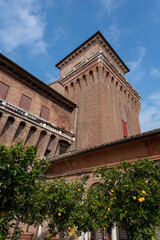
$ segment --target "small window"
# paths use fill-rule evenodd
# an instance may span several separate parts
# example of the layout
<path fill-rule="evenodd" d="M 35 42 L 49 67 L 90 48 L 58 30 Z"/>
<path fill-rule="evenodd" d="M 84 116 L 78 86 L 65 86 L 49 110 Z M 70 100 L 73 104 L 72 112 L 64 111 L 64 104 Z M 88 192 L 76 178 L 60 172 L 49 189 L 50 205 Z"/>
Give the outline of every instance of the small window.
<path fill-rule="evenodd" d="M 49 116 L 50 110 L 46 107 L 42 105 L 40 116 L 42 118 L 46 120 L 50 119 L 49 118 Z"/>
<path fill-rule="evenodd" d="M 59 145 L 59 154 L 61 154 L 66 153 L 68 149 L 70 146 L 71 145 L 67 142 L 62 140 L 60 140 Z"/>
<path fill-rule="evenodd" d="M 128 240 L 129 238 L 129 237 L 126 231 L 121 229 L 122 228 L 118 227 L 119 233 L 119 239 L 122 240 Z"/>
<path fill-rule="evenodd" d="M 0 83 L 0 98 L 5 99 L 6 97 L 8 92 L 9 86 L 1 82 Z"/>
<path fill-rule="evenodd" d="M 30 107 L 31 101 L 32 99 L 27 96 L 23 94 L 22 94 L 19 106 L 25 110 L 28 111 Z"/>
<path fill-rule="evenodd" d="M 126 122 L 122 120 L 123 130 L 123 134 L 126 139 L 128 136 L 127 123 Z"/>

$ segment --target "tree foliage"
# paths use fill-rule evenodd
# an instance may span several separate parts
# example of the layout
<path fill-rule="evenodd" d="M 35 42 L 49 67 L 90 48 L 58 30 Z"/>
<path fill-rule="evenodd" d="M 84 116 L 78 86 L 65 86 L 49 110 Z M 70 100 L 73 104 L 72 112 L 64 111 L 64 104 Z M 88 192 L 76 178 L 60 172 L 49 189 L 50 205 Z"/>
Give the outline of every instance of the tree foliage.
<path fill-rule="evenodd" d="M 74 229 L 76 234 L 77 234 L 86 228 L 87 224 L 86 223 L 86 219 L 87 217 L 85 213 L 87 213 L 85 206 L 86 206 L 85 201 L 85 183 L 84 179 L 80 179 L 79 181 L 75 181 L 71 183 L 67 182 L 64 178 L 58 179 L 54 178 L 53 181 L 47 183 L 45 188 L 46 194 L 47 213 L 47 217 L 49 222 L 48 227 L 49 225 L 49 235 L 50 237 L 55 236 L 58 232 L 62 231 L 66 233 L 70 233 Z"/>
<path fill-rule="evenodd" d="M 21 142 L 15 146 L 6 147 L 3 145 L 0 146 L 0 233 L 0 239 L 5 240 L 9 235 L 9 228 L 13 228 L 13 220 L 17 219 L 29 225 L 34 224 L 42 224 L 44 220 L 48 221 L 49 238 L 52 239 L 58 232 L 62 231 L 67 233 L 73 237 L 77 234 L 91 230 L 112 229 L 115 223 L 122 229 L 126 230 L 131 240 L 140 240 L 144 239 L 151 240 L 151 238 L 156 236 L 156 228 L 160 227 L 160 164 L 145 159 L 130 163 L 124 161 L 112 168 L 104 167 L 95 169 L 94 172 L 98 178 L 102 180 L 100 184 L 90 187 L 86 193 L 85 178 L 72 182 L 67 182 L 64 177 L 60 179 L 54 178 L 53 180 L 46 182 L 44 175 L 48 165 L 47 161 L 37 159 L 36 154 L 37 149 L 33 146 L 24 147 Z M 19 238 L 20 232 L 18 229 L 10 237 L 15 240 Z"/>
<path fill-rule="evenodd" d="M 96 206 L 104 206 L 101 212 L 101 216 L 99 216 L 98 221 L 100 223 L 100 227 L 104 227 L 103 221 L 103 217 L 105 213 L 107 215 L 107 219 L 108 225 L 113 226 L 114 223 L 117 223 L 122 229 L 126 230 L 130 238 L 138 240 L 145 239 L 149 240 L 153 237 L 156 237 L 156 228 L 160 227 L 160 164 L 145 159 L 143 160 L 138 160 L 133 163 L 129 163 L 122 160 L 121 164 L 109 169 L 107 166 L 94 170 L 98 177 L 101 177 L 104 182 L 99 188 L 102 193 L 102 198 L 97 202 Z M 110 210 L 108 214 L 105 206 L 109 206 Z M 97 190 L 97 193 L 95 199 L 99 196 Z"/>
<path fill-rule="evenodd" d="M 1 239 L 5 239 L 8 236 L 9 228 L 13 227 L 13 220 L 17 219 L 24 220 L 25 216 L 30 216 L 31 209 L 34 213 L 35 205 L 33 207 L 31 199 L 34 192 L 37 186 L 38 182 L 44 178 L 44 174 L 49 164 L 46 161 L 37 159 L 36 154 L 37 150 L 35 146 L 30 146 L 26 147 L 22 146 L 22 141 L 15 146 L 11 146 L 7 147 L 3 145 L 0 146 L 0 204 L 1 202 L 0 209 L 0 231 Z"/>

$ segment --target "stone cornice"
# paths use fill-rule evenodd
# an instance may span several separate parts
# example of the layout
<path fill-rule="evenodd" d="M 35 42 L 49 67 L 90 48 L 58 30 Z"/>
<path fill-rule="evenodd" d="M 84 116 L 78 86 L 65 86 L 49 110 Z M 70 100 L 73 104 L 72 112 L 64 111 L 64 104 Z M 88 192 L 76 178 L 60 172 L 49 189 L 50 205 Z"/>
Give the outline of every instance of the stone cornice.
<path fill-rule="evenodd" d="M 97 32 L 87 40 L 83 43 L 77 48 L 64 58 L 58 63 L 56 65 L 57 68 L 61 70 L 63 67 L 67 65 L 74 59 L 79 55 L 81 54 L 89 48 L 90 48 L 90 46 L 96 43 L 99 43 L 101 47 L 102 46 L 105 51 L 109 53 L 112 58 L 117 64 L 119 67 L 124 73 L 124 74 L 130 71 L 123 61 L 122 60 L 114 50 L 108 42 L 100 32 L 99 31 Z"/>
<path fill-rule="evenodd" d="M 104 61 L 104 62 L 106 61 L 119 76 L 121 80 L 122 80 L 124 85 L 130 90 L 130 92 L 134 94 L 139 102 L 140 102 L 141 98 L 139 94 L 128 81 L 119 70 L 102 51 L 100 51 L 94 54 L 94 55 L 83 62 L 66 74 L 62 77 L 57 80 L 58 82 L 63 84 L 63 83 L 67 78 L 71 78 L 71 76 L 81 69 L 81 68 L 86 66 L 93 61 L 95 61 L 97 59 L 98 62 Z"/>
<path fill-rule="evenodd" d="M 113 67 L 116 72 L 118 72 L 118 74 L 123 81 L 127 87 L 129 89 L 130 89 L 131 92 L 135 92 L 134 93 L 136 96 L 139 102 L 141 99 L 140 95 L 135 89 L 129 82 L 121 73 L 119 70 L 120 69 L 117 69 L 115 65 L 110 61 L 110 58 L 109 60 L 103 52 L 102 53 L 101 57 L 102 55 L 104 59 L 108 62 L 109 62 L 109 64 Z"/>
<path fill-rule="evenodd" d="M 5 72 L 12 77 L 26 85 L 30 88 L 42 95 L 48 99 L 49 99 L 58 105 L 59 105 L 64 108 L 68 111 L 73 111 L 76 106 L 76 104 L 71 101 L 60 94 L 43 82 L 28 72 L 12 61 L 0 53 L 0 70 L 4 71 Z"/>

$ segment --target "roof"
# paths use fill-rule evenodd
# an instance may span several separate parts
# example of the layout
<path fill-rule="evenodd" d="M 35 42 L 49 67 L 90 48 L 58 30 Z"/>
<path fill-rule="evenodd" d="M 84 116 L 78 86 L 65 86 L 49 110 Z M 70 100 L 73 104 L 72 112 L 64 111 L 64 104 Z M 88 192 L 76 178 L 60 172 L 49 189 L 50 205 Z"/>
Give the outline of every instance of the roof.
<path fill-rule="evenodd" d="M 103 39 L 103 41 L 112 52 L 124 67 L 125 67 L 126 71 L 127 72 L 131 71 L 129 69 L 119 56 L 111 46 L 109 43 L 101 33 L 102 32 L 98 31 L 97 32 L 84 42 L 69 54 L 65 57 L 59 62 L 55 65 L 58 68 L 60 68 L 60 64 L 62 63 L 68 58 L 75 53 L 79 51 L 80 47 L 81 48 L 88 43 L 91 42 L 92 45 L 92 40 L 95 38 L 97 38 L 98 41 L 99 37 L 102 41 Z"/>
<path fill-rule="evenodd" d="M 69 111 L 73 111 L 76 106 L 76 104 L 69 100 L 49 86 L 37 78 L 27 71 L 5 56 L 1 53 L 0 54 L 0 70 L 2 70 L 6 72 L 8 74 L 16 79 L 29 87 L 38 92 L 42 95 L 46 97 L 57 104 L 61 106 Z"/>
<path fill-rule="evenodd" d="M 130 137 L 116 140 L 116 141 L 111 142 L 104 144 L 99 145 L 77 151 L 76 150 L 71 152 L 66 153 L 62 155 L 54 156 L 51 160 L 50 158 L 50 162 L 61 161 L 59 160 L 65 159 L 79 155 L 85 153 L 93 151 L 100 149 L 105 148 L 116 145 L 131 141 L 140 139 L 145 137 L 152 136 L 158 134 L 160 134 L 160 128 L 149 131 L 145 132 L 144 132 L 140 134 L 134 135 Z"/>

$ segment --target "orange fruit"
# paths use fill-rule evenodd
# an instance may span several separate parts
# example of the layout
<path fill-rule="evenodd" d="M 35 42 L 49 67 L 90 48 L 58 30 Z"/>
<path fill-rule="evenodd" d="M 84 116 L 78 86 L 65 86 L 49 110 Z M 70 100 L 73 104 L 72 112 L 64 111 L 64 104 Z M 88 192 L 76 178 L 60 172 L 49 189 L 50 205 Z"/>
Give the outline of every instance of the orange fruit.
<path fill-rule="evenodd" d="M 110 208 L 108 208 L 108 212 L 110 212 Z"/>
<path fill-rule="evenodd" d="M 146 193 L 143 189 L 142 191 L 142 194 L 145 195 L 146 195 Z"/>
<path fill-rule="evenodd" d="M 133 196 L 133 200 L 136 200 L 136 196 Z"/>
<path fill-rule="evenodd" d="M 0 212 L 0 217 L 4 217 L 5 213 L 4 215 L 4 212 Z"/>
<path fill-rule="evenodd" d="M 113 198 L 113 194 L 112 193 L 110 194 L 111 198 Z"/>
<path fill-rule="evenodd" d="M 59 211 L 58 216 L 61 216 L 61 213 Z"/>

